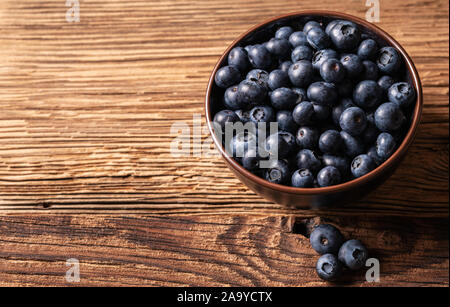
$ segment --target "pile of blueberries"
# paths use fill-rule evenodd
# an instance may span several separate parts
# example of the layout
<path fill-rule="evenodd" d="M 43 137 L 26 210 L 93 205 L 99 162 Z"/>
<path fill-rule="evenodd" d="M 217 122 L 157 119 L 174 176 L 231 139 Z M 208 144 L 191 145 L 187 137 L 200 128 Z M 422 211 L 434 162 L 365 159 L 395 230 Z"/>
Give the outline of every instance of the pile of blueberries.
<path fill-rule="evenodd" d="M 227 65 L 217 70 L 214 79 L 222 98 L 222 109 L 214 115 L 214 122 L 224 130 L 227 123 L 278 123 L 278 132 L 268 136 L 264 141 L 265 150 L 270 154 L 276 151 L 278 157 L 270 162 L 270 167 L 262 169 L 258 164 L 264 159 L 254 147 L 250 149 L 246 143 L 257 138 L 257 134 L 239 133 L 231 140 L 231 144 L 223 144 L 232 148 L 243 148 L 244 154 L 239 157 L 233 155 L 246 169 L 271 182 L 305 188 L 331 186 L 363 176 L 373 170 L 391 156 L 402 141 L 408 129 L 414 107 L 416 94 L 414 88 L 405 79 L 405 65 L 399 52 L 391 46 L 381 46 L 355 23 L 345 20 L 333 20 L 327 24 L 311 20 L 303 24 L 302 32 L 288 25 L 278 28 L 271 39 L 261 44 L 234 47 L 229 53 Z"/>
<path fill-rule="evenodd" d="M 365 266 L 368 255 L 368 249 L 358 240 L 353 239 L 344 242 L 344 238 L 338 229 L 331 225 L 327 224 L 320 224 L 310 233 L 310 242 L 313 249 L 321 255 L 316 264 L 316 271 L 319 277 L 328 281 L 333 281 L 339 278 L 342 274 L 344 267 L 345 267 L 351 270 L 358 270 Z"/>

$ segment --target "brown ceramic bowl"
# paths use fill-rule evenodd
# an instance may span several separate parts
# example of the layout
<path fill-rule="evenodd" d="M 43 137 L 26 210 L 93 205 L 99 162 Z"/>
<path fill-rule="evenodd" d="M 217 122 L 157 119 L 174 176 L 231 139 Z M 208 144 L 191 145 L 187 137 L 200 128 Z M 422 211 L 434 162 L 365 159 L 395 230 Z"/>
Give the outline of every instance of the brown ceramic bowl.
<path fill-rule="evenodd" d="M 280 204 L 301 208 L 324 208 L 353 201 L 365 195 L 374 189 L 388 178 L 398 166 L 404 157 L 415 136 L 420 120 L 423 102 L 421 84 L 418 73 L 411 59 L 399 43 L 383 30 L 365 20 L 346 14 L 322 10 L 312 10 L 289 14 L 270 19 L 250 29 L 231 44 L 222 55 L 211 74 L 206 94 L 206 101 L 205 108 L 208 127 L 215 144 L 225 160 L 228 166 L 242 182 L 255 192 L 267 199 Z M 298 24 L 302 24 L 311 17 L 326 22 L 332 19 L 344 19 L 349 20 L 359 25 L 362 31 L 377 41 L 380 46 L 392 46 L 402 55 L 406 68 L 404 73 L 405 80 L 409 80 L 416 90 L 417 96 L 415 107 L 411 118 L 409 131 L 396 151 L 388 160 L 371 172 L 359 178 L 334 186 L 319 188 L 297 188 L 271 183 L 251 173 L 245 169 L 231 157 L 226 152 L 220 141 L 215 136 L 211 122 L 215 113 L 220 110 L 220 106 L 215 102 L 219 100 L 222 93 L 214 82 L 214 77 L 217 70 L 226 64 L 228 52 L 234 47 L 266 41 L 274 33 L 274 29 L 284 25 L 291 25 L 298 29 Z"/>

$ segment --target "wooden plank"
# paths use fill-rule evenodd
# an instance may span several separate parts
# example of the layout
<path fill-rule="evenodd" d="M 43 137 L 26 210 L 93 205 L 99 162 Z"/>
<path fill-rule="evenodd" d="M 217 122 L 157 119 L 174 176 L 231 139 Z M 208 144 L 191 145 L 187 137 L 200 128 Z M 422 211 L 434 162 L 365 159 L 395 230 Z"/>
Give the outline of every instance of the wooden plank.
<path fill-rule="evenodd" d="M 322 219 L 304 216 L 264 217 L 237 215 L 221 215 L 174 217 L 123 215 L 57 215 L 37 214 L 32 216 L 17 215 L 0 217 L 0 286 L 62 286 L 69 285 L 92 286 L 147 286 L 324 286 L 331 285 L 317 278 L 314 268 L 318 256 L 310 247 L 306 229 L 320 222 L 327 222 L 337 225 L 346 237 L 362 239 L 369 249 L 372 256 L 380 261 L 380 283 L 366 283 L 365 272 L 347 272 L 339 286 L 448 286 L 449 268 L 448 239 L 448 220 L 432 219 L 345 217 L 328 216 Z M 65 281 L 66 261 L 69 257 L 79 259 L 81 279 L 79 284 L 70 284 Z"/>
<path fill-rule="evenodd" d="M 189 156 L 175 159 L 170 153 L 170 143 L 178 135 L 169 131 L 175 121 L 183 121 L 192 127 L 192 114 L 202 114 L 205 87 L 211 70 L 221 53 L 232 40 L 249 27 L 269 17 L 289 11 L 326 8 L 350 13 L 364 18 L 366 8 L 361 1 L 323 3 L 315 1 L 286 1 L 275 7 L 272 1 L 197 1 L 130 1 L 86 1 L 81 4 L 81 22 L 66 23 L 64 0 L 33 1 L 1 1 L 0 8 L 0 109 L 0 210 L 4 212 L 33 212 L 42 208 L 59 212 L 124 211 L 180 214 L 201 212 L 216 213 L 246 212 L 274 214 L 284 214 L 288 209 L 267 202 L 246 189 L 225 167 L 221 159 Z M 424 84 L 425 106 L 422 126 L 408 157 L 397 173 L 374 194 L 353 206 L 351 211 L 393 215 L 448 216 L 448 7 L 446 1 L 402 1 L 382 4 L 380 25 L 402 43 L 415 61 Z M 211 142 L 203 130 L 202 141 Z"/>

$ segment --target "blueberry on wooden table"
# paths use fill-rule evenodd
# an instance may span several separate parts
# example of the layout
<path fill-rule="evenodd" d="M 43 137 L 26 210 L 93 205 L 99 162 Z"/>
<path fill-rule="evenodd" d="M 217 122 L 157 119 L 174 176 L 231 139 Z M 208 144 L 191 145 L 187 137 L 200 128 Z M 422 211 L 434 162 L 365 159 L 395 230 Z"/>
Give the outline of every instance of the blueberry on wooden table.
<path fill-rule="evenodd" d="M 298 129 L 298 125 L 295 122 L 292 116 L 292 112 L 290 111 L 285 110 L 281 110 L 276 113 L 276 121 L 278 125 L 279 130 L 286 131 L 292 133 L 296 133 Z"/>
<path fill-rule="evenodd" d="M 330 253 L 333 254 L 337 254 L 341 246 L 344 241 L 344 239 L 340 231 L 335 227 L 329 224 L 320 224 L 314 228 L 310 235 L 310 243 L 313 249 L 318 253 L 322 255 Z"/>
<path fill-rule="evenodd" d="M 352 158 L 364 152 L 365 146 L 363 142 L 359 137 L 355 136 L 353 136 L 345 131 L 341 131 L 340 133 L 342 140 L 342 146 L 343 150 L 348 157 Z"/>
<path fill-rule="evenodd" d="M 293 50 L 291 54 L 291 59 L 293 63 L 297 62 L 301 60 L 306 60 L 311 61 L 314 51 L 309 46 L 303 45 L 299 45 Z"/>
<path fill-rule="evenodd" d="M 316 264 L 316 272 L 320 278 L 326 281 L 333 281 L 337 279 L 341 276 L 343 268 L 342 264 L 335 255 L 331 254 L 323 254 L 318 260 Z"/>
<path fill-rule="evenodd" d="M 248 57 L 251 64 L 254 68 L 265 69 L 269 69 L 272 64 L 272 57 L 270 53 L 265 46 L 261 45 L 255 45 L 250 48 L 248 52 Z"/>
<path fill-rule="evenodd" d="M 313 48 L 318 50 L 327 48 L 331 45 L 331 41 L 329 36 L 325 33 L 323 29 L 318 27 L 312 27 L 307 33 L 307 40 L 308 42 Z"/>
<path fill-rule="evenodd" d="M 240 82 L 238 86 L 237 93 L 238 98 L 241 104 L 245 105 L 248 107 L 256 105 L 264 101 L 267 95 L 267 93 L 263 86 L 258 83 L 254 81 L 249 80 L 245 80 Z"/>
<path fill-rule="evenodd" d="M 339 57 L 338 53 L 335 50 L 331 49 L 322 49 L 324 50 L 320 50 L 313 54 L 312 63 L 314 70 L 319 71 L 322 64 L 325 60 L 333 58 L 334 59 L 338 59 Z"/>
<path fill-rule="evenodd" d="M 275 118 L 275 112 L 273 108 L 269 106 L 265 105 L 260 105 L 262 106 L 256 106 L 250 110 L 250 121 L 251 121 L 256 124 L 261 123 L 261 122 L 268 123 L 272 122 Z"/>
<path fill-rule="evenodd" d="M 231 110 L 222 110 L 217 113 L 214 117 L 213 122 L 217 124 L 221 129 L 221 132 L 224 133 L 225 131 L 225 126 L 228 122 L 232 124 L 239 121 L 239 117 L 236 114 L 236 113 Z"/>
<path fill-rule="evenodd" d="M 352 270 L 358 270 L 365 266 L 366 261 L 368 258 L 368 251 L 366 247 L 358 240 L 351 240 L 347 241 L 340 247 L 338 255 L 338 259 L 347 267 Z"/>
<path fill-rule="evenodd" d="M 270 89 L 268 83 L 269 74 L 267 71 L 260 69 L 251 69 L 246 76 L 246 79 L 249 80 L 253 81 L 257 83 L 263 87 L 264 89 L 268 90 Z"/>
<path fill-rule="evenodd" d="M 289 42 L 287 39 L 283 38 L 273 38 L 269 40 L 265 46 L 266 49 L 273 55 L 281 59 L 285 59 L 289 57 L 291 51 L 291 47 Z"/>
<path fill-rule="evenodd" d="M 339 171 L 342 177 L 347 177 L 350 172 L 350 159 L 344 155 L 336 155 L 324 154 L 322 157 L 322 161 L 324 166 L 332 166 L 336 167 Z"/>
<path fill-rule="evenodd" d="M 307 34 L 311 29 L 316 28 L 322 29 L 322 27 L 320 23 L 316 21 L 312 20 L 307 22 L 306 22 L 304 26 L 303 27 L 303 33 Z"/>

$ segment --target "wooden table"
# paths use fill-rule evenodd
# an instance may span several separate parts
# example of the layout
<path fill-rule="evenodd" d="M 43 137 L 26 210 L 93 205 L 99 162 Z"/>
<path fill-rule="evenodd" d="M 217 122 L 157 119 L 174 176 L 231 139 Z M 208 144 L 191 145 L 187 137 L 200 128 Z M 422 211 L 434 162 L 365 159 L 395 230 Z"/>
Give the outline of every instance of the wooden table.
<path fill-rule="evenodd" d="M 449 197 L 449 74 L 448 1 L 381 1 L 380 26 L 394 36 L 407 50 L 416 64 L 423 82 L 425 106 L 418 135 L 406 159 L 391 179 L 369 196 L 346 207 L 325 212 L 289 209 L 266 201 L 250 191 L 233 176 L 220 159 L 194 156 L 175 157 L 170 154 L 170 144 L 179 133 L 170 129 L 175 122 L 184 122 L 192 128 L 195 122 L 204 123 L 204 118 L 193 120 L 193 114 L 203 115 L 204 93 L 211 70 L 221 54 L 233 39 L 250 27 L 272 16 L 302 9 L 333 9 L 365 18 L 365 1 L 212 1 L 84 0 L 80 1 L 80 22 L 67 23 L 65 0 L 30 1 L 26 0 L 3 0 L 0 6 L 0 285 L 52 286 L 56 285 L 117 286 L 121 285 L 212 286 L 323 286 L 313 269 L 317 256 L 304 236 L 310 224 L 323 220 L 337 224 L 346 235 L 363 240 L 381 263 L 381 283 L 373 284 L 364 283 L 364 273 L 349 275 L 341 284 L 357 286 L 375 285 L 394 286 L 449 286 L 449 240 L 448 231 Z M 67 258 L 79 259 L 81 275 L 80 283 L 70 284 L 65 279 Z M 200 141 L 211 142 L 204 130 Z"/>

